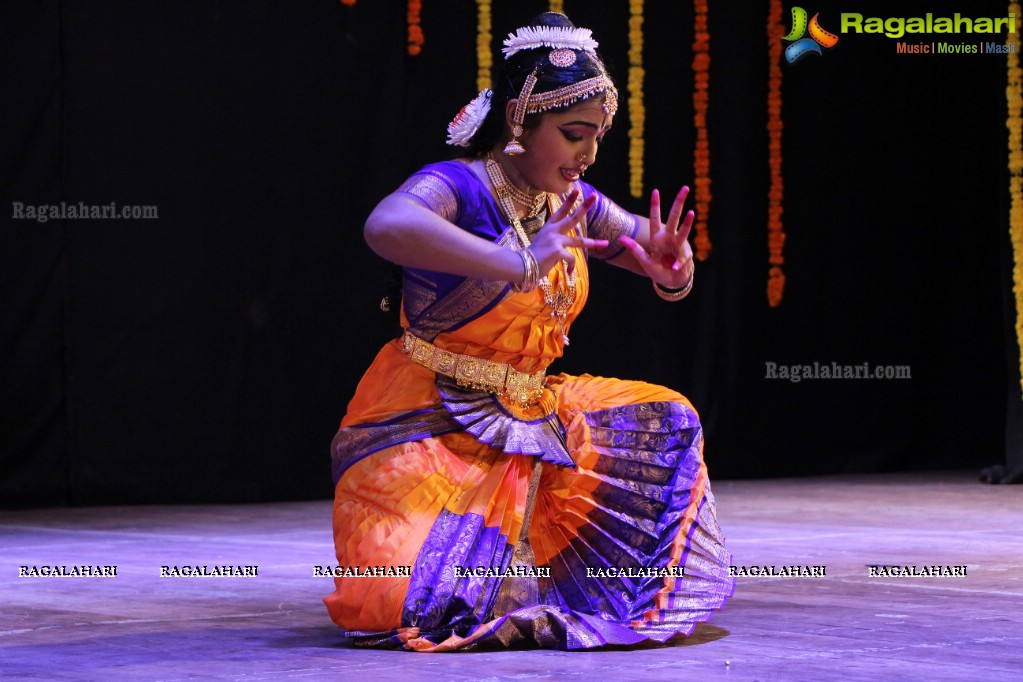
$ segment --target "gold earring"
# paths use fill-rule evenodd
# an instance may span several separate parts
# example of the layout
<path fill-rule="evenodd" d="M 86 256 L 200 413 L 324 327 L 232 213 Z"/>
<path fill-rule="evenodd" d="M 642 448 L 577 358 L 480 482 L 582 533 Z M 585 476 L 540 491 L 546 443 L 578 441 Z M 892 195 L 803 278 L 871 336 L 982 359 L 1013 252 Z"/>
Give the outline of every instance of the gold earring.
<path fill-rule="evenodd" d="M 527 110 L 530 96 L 537 80 L 536 74 L 539 65 L 534 70 L 525 80 L 514 110 L 512 120 L 513 124 L 512 131 L 512 138 L 503 150 L 505 154 L 514 156 L 523 154 L 526 150 L 518 140 L 523 134 L 523 126 Z"/>
<path fill-rule="evenodd" d="M 523 154 L 525 149 L 517 138 L 523 134 L 523 130 L 521 125 L 515 124 L 512 129 L 513 138 L 509 141 L 504 149 L 505 154 L 514 156 Z"/>

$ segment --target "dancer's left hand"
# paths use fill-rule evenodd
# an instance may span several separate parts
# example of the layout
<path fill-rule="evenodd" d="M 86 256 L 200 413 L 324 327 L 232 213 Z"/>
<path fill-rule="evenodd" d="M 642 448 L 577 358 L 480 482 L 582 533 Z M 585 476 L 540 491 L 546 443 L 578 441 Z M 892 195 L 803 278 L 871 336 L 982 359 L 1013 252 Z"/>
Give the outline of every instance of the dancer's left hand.
<path fill-rule="evenodd" d="M 655 282 L 668 289 L 679 289 L 685 287 L 692 279 L 694 272 L 693 252 L 687 240 L 696 214 L 691 210 L 687 211 L 683 220 L 682 215 L 685 201 L 690 189 L 685 185 L 677 195 L 669 212 L 667 224 L 661 224 L 660 198 L 658 189 L 652 190 L 648 242 L 646 249 L 633 239 L 626 236 L 620 237 L 620 243 L 627 248 L 646 274 Z"/>

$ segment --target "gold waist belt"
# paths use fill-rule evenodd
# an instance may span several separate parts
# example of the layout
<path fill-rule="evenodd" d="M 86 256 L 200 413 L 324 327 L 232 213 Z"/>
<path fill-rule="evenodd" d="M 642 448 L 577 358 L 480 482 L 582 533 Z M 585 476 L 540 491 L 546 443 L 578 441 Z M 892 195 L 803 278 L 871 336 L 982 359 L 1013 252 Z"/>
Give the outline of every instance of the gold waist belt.
<path fill-rule="evenodd" d="M 523 408 L 536 404 L 542 395 L 545 379 L 545 369 L 532 373 L 523 373 L 506 364 L 443 350 L 405 330 L 402 340 L 402 348 L 412 361 L 435 372 L 455 379 L 459 386 L 486 391 L 503 396 Z"/>

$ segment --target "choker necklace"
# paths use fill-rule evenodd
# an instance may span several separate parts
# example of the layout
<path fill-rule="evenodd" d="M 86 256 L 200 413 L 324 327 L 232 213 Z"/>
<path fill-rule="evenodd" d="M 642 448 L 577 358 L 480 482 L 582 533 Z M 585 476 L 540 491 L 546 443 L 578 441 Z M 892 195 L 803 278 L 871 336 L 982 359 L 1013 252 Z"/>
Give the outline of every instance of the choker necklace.
<path fill-rule="evenodd" d="M 541 192 L 535 199 L 517 188 L 510 181 L 502 166 L 493 156 L 488 154 L 485 163 L 487 172 L 498 198 L 498 202 L 506 217 L 513 226 L 523 249 L 529 247 L 530 241 L 523 228 L 515 206 L 516 202 L 522 204 L 521 197 L 532 204 L 530 216 L 539 212 L 547 198 L 547 192 Z M 544 297 L 544 305 L 552 310 L 549 316 L 556 319 L 565 346 L 569 345 L 569 339 L 565 331 L 564 323 L 568 310 L 576 300 L 576 271 L 568 272 L 567 264 L 563 259 L 562 263 L 565 288 L 555 291 L 546 275 L 541 278 L 538 283 Z M 520 200 L 516 200 L 515 193 L 518 193 Z"/>
<path fill-rule="evenodd" d="M 508 182 L 507 185 L 509 192 L 513 201 L 527 210 L 526 219 L 535 215 L 542 209 L 547 199 L 547 193 L 541 192 L 535 195 L 532 195 L 519 189 L 514 183 Z M 501 168 L 502 173 L 504 168 Z"/>

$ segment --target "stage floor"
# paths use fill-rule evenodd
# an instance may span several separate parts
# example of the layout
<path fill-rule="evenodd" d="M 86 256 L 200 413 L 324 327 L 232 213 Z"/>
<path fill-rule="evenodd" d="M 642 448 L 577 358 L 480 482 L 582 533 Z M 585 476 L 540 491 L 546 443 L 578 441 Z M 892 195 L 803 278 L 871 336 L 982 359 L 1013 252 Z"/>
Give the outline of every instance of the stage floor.
<path fill-rule="evenodd" d="M 314 566 L 333 565 L 329 501 L 256 505 L 62 509 L 0 512 L 0 588 L 4 594 L 0 622 L 0 679 L 77 680 L 403 680 L 523 680 L 557 678 L 584 680 L 1017 680 L 1023 677 L 1023 486 L 990 486 L 977 483 L 974 472 L 931 474 L 866 475 L 761 481 L 721 481 L 714 484 L 721 524 L 738 567 L 824 566 L 825 575 L 816 577 L 740 577 L 731 603 L 683 645 L 632 651 L 585 652 L 525 651 L 433 655 L 349 649 L 329 620 L 319 599 L 333 588 L 330 577 L 314 577 Z M 161 566 L 196 565 L 259 566 L 256 577 L 160 577 Z M 116 577 L 20 577 L 56 565 L 116 565 Z M 933 567 L 965 567 L 965 576 L 918 576 L 870 575 L 870 565 Z"/>

